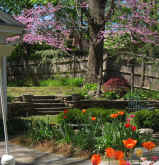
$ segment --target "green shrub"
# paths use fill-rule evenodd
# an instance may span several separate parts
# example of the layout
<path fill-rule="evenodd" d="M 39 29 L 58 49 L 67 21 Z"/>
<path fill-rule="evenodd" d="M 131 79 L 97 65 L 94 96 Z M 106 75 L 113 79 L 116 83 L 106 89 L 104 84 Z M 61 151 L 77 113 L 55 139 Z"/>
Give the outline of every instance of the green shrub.
<path fill-rule="evenodd" d="M 131 91 L 129 91 L 123 96 L 125 100 L 126 99 L 127 100 L 131 98 L 137 99 L 144 100 L 152 99 L 157 100 L 159 99 L 159 91 L 155 91 L 142 89 L 135 89 L 135 90 L 132 94 Z"/>
<path fill-rule="evenodd" d="M 11 135 L 23 134 L 27 132 L 27 131 L 30 127 L 30 121 L 28 120 L 24 120 L 19 118 L 15 118 L 13 119 L 9 119 L 7 120 L 7 124 L 8 134 Z M 4 121 L 0 120 L 0 126 L 1 124 L 0 129 L 0 137 L 4 137 L 3 122 Z"/>
<path fill-rule="evenodd" d="M 27 87 L 31 87 L 36 85 L 36 83 L 33 79 L 32 77 L 33 76 L 29 77 L 26 79 L 21 80 L 23 79 L 19 80 L 17 80 L 12 82 L 8 82 L 7 85 L 9 87 L 22 87 L 26 86 Z"/>
<path fill-rule="evenodd" d="M 16 80 L 18 81 L 10 82 L 8 80 L 7 85 L 9 87 L 14 87 L 19 86 L 17 87 L 24 86 L 25 82 L 24 80 Z"/>
<path fill-rule="evenodd" d="M 131 91 L 127 92 L 123 97 L 125 100 L 134 99 L 140 99 L 140 96 L 136 93 L 131 93 Z"/>
<path fill-rule="evenodd" d="M 159 100 L 159 91 L 151 91 L 151 99 L 158 100 Z"/>
<path fill-rule="evenodd" d="M 77 124 L 81 123 L 82 119 L 82 117 L 85 117 L 82 113 L 80 109 L 71 109 L 73 110 L 68 110 L 68 112 L 66 113 L 62 113 L 58 114 L 58 122 L 61 123 L 65 120 L 67 124 L 68 123 L 72 124 L 70 123 Z"/>
<path fill-rule="evenodd" d="M 7 97 L 7 101 L 10 102 L 12 102 L 14 100 L 14 96 L 8 95 Z"/>
<path fill-rule="evenodd" d="M 96 90 L 97 88 L 97 84 L 95 83 L 88 83 L 84 84 L 83 88 L 87 90 Z"/>
<path fill-rule="evenodd" d="M 9 119 L 7 122 L 9 135 L 10 134 L 16 135 L 18 133 L 22 133 L 27 132 L 27 131 L 30 127 L 31 122 L 28 120 L 24 120 L 19 118 L 15 118 L 13 119 Z"/>
<path fill-rule="evenodd" d="M 44 122 L 46 121 L 41 120 L 37 121 L 39 120 L 31 120 L 31 123 L 27 133 L 27 136 L 32 138 L 33 142 L 34 143 L 35 143 L 45 140 L 58 139 L 60 136 L 62 139 L 62 136 L 60 132 L 57 127 L 53 126 L 52 125 L 48 120 L 48 123 Z"/>
<path fill-rule="evenodd" d="M 156 109 L 152 111 L 148 110 L 143 110 L 136 112 L 134 120 L 135 120 L 135 122 L 139 128 L 151 128 L 155 130 L 155 131 L 159 131 L 159 109 Z"/>
<path fill-rule="evenodd" d="M 103 94 L 103 95 L 105 98 L 110 100 L 115 99 L 119 99 L 120 97 L 120 95 L 114 91 L 108 91 Z"/>
<path fill-rule="evenodd" d="M 83 85 L 83 89 L 82 87 L 80 94 L 82 95 L 80 96 L 88 97 L 88 92 L 91 91 L 96 91 L 97 89 L 97 84 L 95 83 L 86 83 Z"/>

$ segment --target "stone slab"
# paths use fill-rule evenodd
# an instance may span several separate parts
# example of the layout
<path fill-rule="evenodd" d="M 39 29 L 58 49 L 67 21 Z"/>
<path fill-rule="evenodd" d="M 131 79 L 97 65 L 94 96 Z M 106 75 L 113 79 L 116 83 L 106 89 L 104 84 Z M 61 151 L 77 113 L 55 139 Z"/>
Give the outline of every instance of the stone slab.
<path fill-rule="evenodd" d="M 45 152 L 41 152 L 31 148 L 23 147 L 18 145 L 12 144 L 9 143 L 9 154 L 13 155 L 15 157 L 16 161 L 16 165 L 92 165 L 90 160 L 86 159 L 78 158 L 66 157 L 62 155 L 56 154 L 52 154 Z M 159 156 L 159 147 L 156 147 L 151 153 L 144 150 L 144 154 L 146 157 L 154 155 L 157 156 Z M 5 155 L 5 150 L 4 143 L 2 140 L 0 143 L 0 156 L 1 158 L 4 153 Z M 133 155 L 132 165 L 139 165 L 139 164 L 136 157 L 134 156 Z M 110 163 L 109 162 L 105 160 L 106 161 L 102 161 L 100 165 L 110 165 Z M 111 165 L 118 165 L 118 163 L 116 162 L 111 162 Z"/>

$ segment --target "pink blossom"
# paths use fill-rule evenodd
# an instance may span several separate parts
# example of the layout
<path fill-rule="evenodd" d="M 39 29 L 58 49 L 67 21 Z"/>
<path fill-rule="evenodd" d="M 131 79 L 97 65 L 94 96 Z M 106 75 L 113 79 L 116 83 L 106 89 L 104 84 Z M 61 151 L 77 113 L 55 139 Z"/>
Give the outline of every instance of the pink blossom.
<path fill-rule="evenodd" d="M 64 38 L 70 33 L 70 29 L 66 29 L 66 27 L 62 22 L 58 21 L 56 21 L 56 17 L 55 17 L 57 10 L 58 12 L 61 8 L 61 6 L 57 6 L 55 7 L 50 3 L 46 4 L 48 5 L 42 6 L 37 6 L 31 9 L 25 10 L 21 13 L 21 15 L 15 17 L 18 21 L 22 23 L 26 26 L 25 31 L 24 38 L 23 36 L 23 41 L 31 44 L 36 43 L 43 43 L 43 42 L 54 47 L 66 50 L 64 42 Z"/>
<path fill-rule="evenodd" d="M 83 8 L 88 8 L 88 3 L 87 2 L 83 2 L 79 5 Z"/>
<path fill-rule="evenodd" d="M 126 0 L 124 4 L 121 4 L 121 6 L 130 10 L 131 14 L 129 15 L 126 13 L 119 15 L 118 20 L 121 20 L 117 23 L 113 24 L 112 25 L 111 29 L 114 29 L 114 33 L 110 32 L 107 31 L 107 35 L 104 35 L 104 37 L 107 37 L 110 33 L 114 35 L 118 33 L 120 35 L 127 34 L 130 36 L 131 42 L 135 44 L 144 43 L 150 43 L 154 45 L 158 45 L 159 43 L 159 38 L 155 37 L 158 36 L 159 36 L 159 35 L 158 31 L 153 31 L 151 27 L 153 26 L 157 26 L 159 25 L 158 21 L 157 21 L 152 17 L 151 13 L 154 6 L 153 5 L 150 1 L 143 2 L 136 0 Z"/>
<path fill-rule="evenodd" d="M 126 165 L 130 165 L 132 164 L 128 161 L 127 160 Z"/>
<path fill-rule="evenodd" d="M 127 118 L 126 121 L 129 122 L 132 120 L 129 118 Z"/>
<path fill-rule="evenodd" d="M 131 114 L 130 117 L 133 118 L 136 116 L 133 114 Z"/>
<path fill-rule="evenodd" d="M 150 158 L 154 161 L 157 161 L 159 158 L 158 156 L 153 156 Z"/>
<path fill-rule="evenodd" d="M 145 157 L 141 157 L 140 160 L 142 161 L 146 161 L 148 159 Z"/>
<path fill-rule="evenodd" d="M 12 42 L 17 40 L 20 39 L 20 36 L 17 35 L 13 37 L 9 37 L 5 40 L 8 42 Z"/>

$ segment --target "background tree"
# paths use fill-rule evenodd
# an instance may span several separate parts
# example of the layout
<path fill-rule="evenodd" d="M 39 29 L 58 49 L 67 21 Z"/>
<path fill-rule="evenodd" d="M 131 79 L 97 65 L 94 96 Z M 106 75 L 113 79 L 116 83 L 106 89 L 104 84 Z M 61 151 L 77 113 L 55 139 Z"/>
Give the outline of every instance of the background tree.
<path fill-rule="evenodd" d="M 21 12 L 25 7 L 25 9 L 27 8 L 31 8 L 33 7 L 33 3 L 29 0 L 19 0 L 21 1 L 17 0 L 0 0 L 0 9 L 4 11 L 5 12 L 12 14 L 17 14 L 21 13 Z"/>
<path fill-rule="evenodd" d="M 131 77 L 131 85 L 133 89 L 134 83 L 134 73 L 133 75 L 134 70 L 134 66 L 136 59 L 141 59 L 143 68 L 143 73 L 144 75 L 144 59 L 148 57 L 145 56 L 152 56 L 153 49 L 159 44 L 159 34 L 158 30 L 159 26 L 158 19 L 157 21 L 158 16 L 156 12 L 156 3 L 151 3 L 155 1 L 145 1 L 147 2 L 132 0 L 128 0 L 123 4 L 121 3 L 119 7 L 122 10 L 116 10 L 116 15 L 118 15 L 117 20 L 116 18 L 116 23 L 111 25 L 110 28 L 105 31 L 105 38 L 106 42 L 109 41 L 109 37 L 114 38 L 117 33 L 120 38 L 124 39 L 120 44 L 114 43 L 114 47 L 118 48 L 118 44 L 127 50 L 123 53 L 124 55 L 127 51 L 127 55 L 133 63 L 131 63 L 132 68 Z M 143 86 L 143 75 L 141 77 L 141 86 Z M 107 43 L 107 47 L 110 46 Z M 112 20 L 113 24 L 115 21 Z"/>
<path fill-rule="evenodd" d="M 107 21 L 110 19 L 114 9 L 114 0 L 110 1 L 101 0 L 99 1 L 92 0 L 88 1 L 88 6 L 86 2 L 69 0 L 70 1 L 55 1 L 51 0 L 52 4 L 56 6 L 56 7 L 60 5 L 61 9 L 59 11 L 61 12 L 56 12 L 56 21 L 58 21 L 63 24 L 63 28 L 65 26 L 65 32 L 67 28 L 68 29 L 73 32 L 75 31 L 78 36 L 80 42 L 81 35 L 82 37 L 85 30 L 86 38 L 90 39 L 89 40 L 89 46 L 88 67 L 88 76 L 87 81 L 92 82 L 97 82 L 99 77 L 99 75 L 100 77 L 102 72 L 103 54 L 103 40 L 98 38 L 99 33 L 100 35 L 100 31 L 104 30 L 105 26 L 105 21 L 104 17 L 105 15 L 105 11 L 109 11 L 107 13 Z M 45 29 L 45 36 L 42 37 L 43 32 L 40 32 L 41 36 L 41 37 L 38 38 L 34 35 L 32 34 L 32 41 L 39 40 L 42 42 L 42 40 L 48 43 L 49 44 L 51 44 L 46 41 L 46 36 L 48 32 L 44 26 L 47 27 L 46 26 L 50 28 L 55 23 L 55 16 L 52 20 L 52 24 L 50 20 L 49 22 L 49 27 L 47 23 L 47 26 L 43 21 L 43 29 Z M 32 0 L 33 3 L 42 5 L 41 8 L 45 9 L 47 7 L 43 6 L 50 1 L 46 1 Z M 52 40 L 56 41 L 57 35 L 55 38 L 55 32 L 52 39 Z M 30 38 L 31 38 L 30 34 L 28 36 L 29 40 L 27 41 L 31 42 Z M 54 44 L 52 45 L 61 48 L 59 45 Z M 35 10 L 34 8 L 34 12 L 35 14 L 37 10 L 37 6 Z M 50 11 L 50 6 L 48 6 L 48 11 Z M 109 10 L 107 10 L 106 6 L 107 4 Z M 64 41 L 61 45 L 61 46 L 64 45 Z M 64 29 L 59 31 L 61 33 Z M 35 18 L 38 15 L 34 15 Z M 89 33 L 86 32 L 89 30 Z M 31 27 L 30 22 L 29 25 Z M 37 25 L 39 26 L 39 22 Z M 26 42 L 26 38 L 25 36 L 25 40 Z M 80 10 L 80 15 L 79 13 Z"/>
<path fill-rule="evenodd" d="M 132 0 L 124 1 L 124 4 L 122 1 L 108 0 L 98 0 L 100 1 L 92 0 L 85 1 L 75 0 L 61 0 L 63 1 L 55 0 L 47 0 L 43 1 L 39 0 L 31 0 L 33 8 L 29 10 L 24 10 L 20 16 L 16 18 L 20 21 L 27 25 L 26 32 L 24 39 L 25 42 L 34 43 L 42 43 L 44 42 L 56 48 L 64 49 L 62 50 L 66 51 L 70 51 L 65 43 L 65 38 L 72 33 L 77 34 L 79 39 L 82 35 L 85 30 L 85 35 L 89 40 L 88 70 L 87 81 L 92 82 L 96 82 L 102 79 L 103 50 L 103 38 L 100 37 L 101 32 L 107 27 L 107 31 L 111 29 L 112 33 L 118 31 L 121 33 L 127 33 L 134 44 L 129 44 L 129 49 L 134 50 L 140 50 L 136 47 L 142 47 L 142 51 L 146 49 L 144 48 L 157 43 L 157 34 L 154 27 L 154 29 L 148 28 L 158 22 L 153 18 L 152 10 L 153 12 L 153 6 L 150 1 L 144 2 Z"/>

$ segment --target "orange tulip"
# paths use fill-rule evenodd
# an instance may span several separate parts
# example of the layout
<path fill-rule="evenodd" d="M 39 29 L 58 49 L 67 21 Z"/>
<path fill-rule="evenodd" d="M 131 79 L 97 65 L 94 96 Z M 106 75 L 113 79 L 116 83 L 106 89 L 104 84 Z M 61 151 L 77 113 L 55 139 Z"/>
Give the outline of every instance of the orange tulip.
<path fill-rule="evenodd" d="M 113 148 L 109 147 L 105 149 L 105 153 L 108 158 L 113 158 L 115 154 L 115 150 Z"/>
<path fill-rule="evenodd" d="M 85 113 L 86 111 L 86 109 L 83 109 L 82 112 Z"/>
<path fill-rule="evenodd" d="M 120 160 L 119 161 L 119 165 L 128 165 L 127 161 L 122 159 Z"/>
<path fill-rule="evenodd" d="M 122 160 L 124 157 L 124 153 L 122 151 L 118 150 L 116 150 L 114 156 L 115 159 L 118 160 Z"/>
<path fill-rule="evenodd" d="M 151 150 L 156 146 L 155 143 L 151 142 L 153 141 L 148 141 L 143 143 L 142 142 L 142 146 L 148 150 Z"/>
<path fill-rule="evenodd" d="M 99 165 L 101 162 L 101 158 L 99 154 L 93 154 L 91 158 L 92 165 Z"/>
<path fill-rule="evenodd" d="M 117 118 L 118 116 L 117 112 L 116 114 L 111 114 L 110 117 L 113 118 Z"/>
<path fill-rule="evenodd" d="M 93 122 L 94 121 L 96 120 L 96 117 L 93 117 L 91 118 Z"/>
<path fill-rule="evenodd" d="M 129 149 L 131 149 L 135 147 L 137 143 L 137 142 L 138 141 L 131 138 L 126 139 L 128 140 L 124 140 L 122 141 L 125 147 Z"/>
<path fill-rule="evenodd" d="M 118 114 L 119 115 L 123 116 L 125 113 L 124 111 L 119 111 Z"/>

